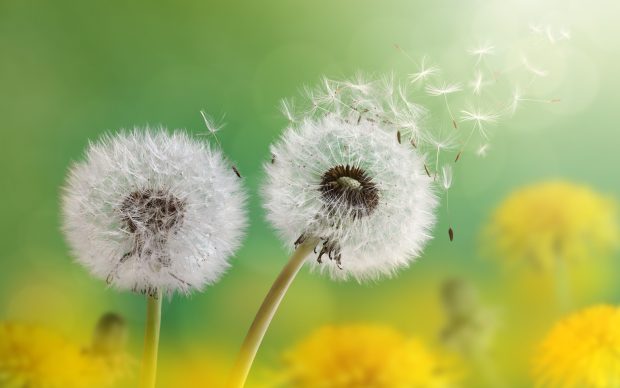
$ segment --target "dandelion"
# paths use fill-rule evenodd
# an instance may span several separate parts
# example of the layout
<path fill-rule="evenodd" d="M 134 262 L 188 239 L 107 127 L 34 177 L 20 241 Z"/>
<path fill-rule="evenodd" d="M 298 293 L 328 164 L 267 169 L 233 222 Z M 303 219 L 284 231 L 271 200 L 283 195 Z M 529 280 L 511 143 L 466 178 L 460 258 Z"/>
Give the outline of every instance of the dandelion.
<path fill-rule="evenodd" d="M 147 386 L 154 384 L 154 378 L 162 294 L 186 293 L 216 282 L 228 267 L 228 259 L 239 245 L 246 222 L 245 197 L 239 181 L 220 152 L 180 132 L 169 134 L 162 129 L 152 130 L 147 128 L 105 136 L 89 146 L 84 160 L 73 165 L 67 179 L 63 197 L 64 231 L 78 261 L 95 276 L 120 289 L 146 294 L 148 301 L 143 383 Z"/>
<path fill-rule="evenodd" d="M 326 113 L 307 118 L 298 125 L 289 127 L 271 149 L 275 162 L 266 164 L 267 180 L 263 186 L 264 206 L 267 211 L 267 217 L 287 245 L 297 248 L 265 299 L 246 338 L 233 375 L 233 387 L 242 386 L 262 338 L 285 292 L 302 265 L 307 262 L 312 268 L 335 279 L 354 279 L 361 281 L 392 275 L 420 255 L 425 244 L 430 238 L 430 229 L 434 222 L 434 212 L 437 201 L 434 193 L 432 180 L 424 173 L 424 157 L 420 155 L 407 143 L 400 144 L 393 130 L 393 117 L 401 113 L 386 109 L 385 94 L 368 96 L 364 110 L 355 104 L 356 92 L 339 86 L 339 103 Z M 314 260 L 305 260 L 314 249 L 316 253 Z"/>
<path fill-rule="evenodd" d="M 324 326 L 312 333 L 285 354 L 285 365 L 283 373 L 286 386 L 299 388 L 322 387 L 345 388 L 370 387 L 378 388 L 399 387 L 451 387 L 458 381 L 458 374 L 455 369 L 444 356 L 428 348 L 418 338 L 408 338 L 401 333 L 387 326 L 352 324 L 337 326 Z"/>
<path fill-rule="evenodd" d="M 566 267 L 572 263 L 595 260 L 610 254 L 618 245 L 618 237 L 619 229 L 614 202 L 586 187 L 567 182 L 553 181 L 534 185 L 518 190 L 505 199 L 494 212 L 483 234 L 490 255 L 499 257 L 509 263 L 522 263 L 531 265 L 535 268 L 554 272 L 558 287 L 557 294 L 560 304 L 566 307 L 568 295 L 566 275 Z"/>
<path fill-rule="evenodd" d="M 104 350 L 100 347 L 103 334 L 99 335 L 90 347 L 85 348 L 71 341 L 61 334 L 42 326 L 5 322 L 0 324 L 0 387 L 57 388 L 82 388 L 109 387 L 128 376 L 128 366 L 132 361 L 125 351 L 126 332 L 121 339 L 115 336 L 119 333 L 112 331 L 107 333 L 106 338 L 107 343 L 115 343 L 119 345 Z"/>
<path fill-rule="evenodd" d="M 555 325 L 540 344 L 534 357 L 533 373 L 538 387 L 559 387 L 566 388 L 589 387 L 595 388 L 612 387 L 620 385 L 620 360 L 618 353 L 620 346 L 620 311 L 617 306 L 601 305 L 587 308 L 564 318 Z"/>
<path fill-rule="evenodd" d="M 428 236 L 428 230 L 431 225 L 434 200 L 429 181 L 422 173 L 422 159 L 409 149 L 401 146 L 386 132 L 373 129 L 373 124 L 366 121 L 354 126 L 331 116 L 318 122 L 307 121 L 299 128 L 290 128 L 272 149 L 279 162 L 266 166 L 268 179 L 264 187 L 265 203 L 269 219 L 287 242 L 300 244 L 309 239 L 319 239 L 321 248 L 314 266 L 335 278 L 345 278 L 352 276 L 359 280 L 390 274 L 408 263 L 411 257 L 419 253 Z M 323 263 L 323 255 L 327 255 L 331 260 Z"/>

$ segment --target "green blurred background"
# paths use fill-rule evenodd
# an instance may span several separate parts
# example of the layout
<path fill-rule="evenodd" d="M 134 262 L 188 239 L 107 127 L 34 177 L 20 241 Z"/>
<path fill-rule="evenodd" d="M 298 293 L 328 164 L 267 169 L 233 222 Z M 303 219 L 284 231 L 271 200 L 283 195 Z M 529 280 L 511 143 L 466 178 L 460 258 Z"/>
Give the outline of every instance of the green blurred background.
<path fill-rule="evenodd" d="M 301 86 L 318 82 L 321 76 L 346 77 L 358 70 L 374 73 L 392 71 L 403 76 L 413 71 L 412 66 L 394 47 L 395 42 L 416 56 L 449 57 L 468 59 L 465 49 L 486 38 L 500 46 L 527 34 L 528 23 L 557 23 L 570 28 L 572 36 L 552 92 L 563 100 L 559 105 L 532 105 L 498 129 L 488 158 L 463 160 L 450 196 L 455 242 L 448 241 L 443 210 L 435 238 L 421 259 L 394 279 L 371 284 L 337 283 L 303 270 L 289 292 L 267 336 L 258 359 L 259 365 L 276 365 L 283 349 L 321 324 L 337 322 L 380 322 L 433 341 L 443 321 L 436 288 L 445 277 L 459 275 L 477 282 L 485 302 L 498 308 L 502 322 L 498 336 L 511 337 L 510 322 L 524 317 L 510 308 L 498 292 L 512 276 L 479 256 L 478 235 L 493 206 L 514 189 L 525 184 L 558 177 L 589 185 L 602 192 L 620 198 L 617 168 L 620 163 L 618 120 L 620 49 L 618 42 L 620 6 L 614 1 L 379 1 L 134 1 L 0 0 L 0 216 L 0 319 L 42 323 L 87 343 L 95 320 L 103 311 L 118 311 L 129 320 L 132 335 L 131 352 L 139 356 L 145 305 L 143 297 L 111 290 L 73 262 L 59 229 L 59 193 L 69 164 L 80 157 L 88 141 L 109 130 L 149 124 L 205 133 L 199 110 L 225 117 L 226 126 L 218 136 L 224 150 L 236 163 L 251 193 L 251 229 L 230 270 L 220 283 L 190 297 L 177 297 L 165 303 L 161 339 L 163 360 L 190 353 L 210 352 L 229 357 L 236 351 L 262 298 L 285 260 L 287 252 L 265 221 L 258 194 L 263 164 L 269 157 L 268 147 L 287 123 L 277 110 L 280 98 L 298 95 Z M 620 270 L 617 266 L 600 273 L 600 286 L 583 295 L 577 303 L 617 302 L 618 287 L 610 281 Z M 527 385 L 527 376 L 508 365 L 505 372 L 516 386 Z M 497 358 L 510 360 L 514 353 L 500 347 Z"/>

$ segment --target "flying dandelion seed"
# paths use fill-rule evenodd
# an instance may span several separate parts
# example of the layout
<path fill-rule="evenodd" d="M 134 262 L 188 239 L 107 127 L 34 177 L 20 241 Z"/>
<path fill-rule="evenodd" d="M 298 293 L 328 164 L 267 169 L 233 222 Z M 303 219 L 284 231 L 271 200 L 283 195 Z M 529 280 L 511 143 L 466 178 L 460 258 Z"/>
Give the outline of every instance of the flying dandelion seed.
<path fill-rule="evenodd" d="M 488 143 L 483 143 L 485 144 L 481 144 L 476 150 L 476 155 L 480 157 L 486 157 L 488 153 L 490 146 Z"/>
<path fill-rule="evenodd" d="M 467 52 L 471 55 L 476 57 L 477 58 L 476 63 L 476 65 L 480 64 L 481 61 L 486 57 L 494 54 L 495 48 L 494 46 L 488 43 L 486 43 L 478 46 L 472 49 L 467 50 Z"/>
<path fill-rule="evenodd" d="M 458 145 L 458 134 L 454 131 L 444 131 L 436 134 L 435 135 L 427 134 L 427 138 L 425 140 L 431 147 L 435 153 L 435 177 L 439 169 L 439 164 L 441 153 L 457 149 Z"/>
<path fill-rule="evenodd" d="M 441 173 L 442 179 L 442 185 L 445 191 L 449 190 L 452 184 L 452 180 L 453 176 L 452 171 L 452 166 L 450 165 L 444 165 L 442 168 L 442 175 Z"/>
<path fill-rule="evenodd" d="M 543 34 L 544 27 L 542 25 L 536 24 L 530 24 L 529 27 L 529 29 L 532 34 L 539 35 Z"/>
<path fill-rule="evenodd" d="M 479 96 L 481 93 L 483 84 L 483 75 L 481 71 L 477 69 L 474 80 L 470 83 L 470 85 L 474 94 L 475 95 Z"/>
<path fill-rule="evenodd" d="M 439 96 L 443 97 L 447 111 L 452 121 L 453 127 L 457 128 L 458 126 L 451 109 L 449 104 L 447 96 L 454 93 L 460 92 L 463 89 L 459 83 L 444 83 L 444 85 L 438 86 L 427 85 L 426 92 L 431 96 L 439 97 Z"/>
<path fill-rule="evenodd" d="M 215 133 L 220 131 L 224 126 L 225 124 L 221 121 L 219 122 L 203 110 L 200 110 L 200 113 L 203 119 L 205 125 L 208 130 L 211 134 L 215 134 Z"/>
<path fill-rule="evenodd" d="M 529 59 L 523 55 L 522 59 L 522 63 L 525 68 L 527 71 L 535 76 L 540 77 L 545 77 L 548 75 L 548 71 L 537 67 L 530 63 Z"/>
<path fill-rule="evenodd" d="M 462 110 L 460 119 L 465 122 L 473 122 L 473 126 L 472 131 L 477 130 L 484 139 L 488 139 L 488 134 L 486 130 L 485 125 L 493 123 L 496 123 L 500 116 L 496 114 L 488 112 L 484 112 L 479 108 L 471 110 Z M 464 144 L 467 145 L 468 141 Z"/>
<path fill-rule="evenodd" d="M 433 66 L 426 66 L 426 57 L 423 57 L 420 64 L 418 71 L 409 75 L 409 79 L 411 83 L 423 82 L 424 81 L 440 72 L 440 68 Z"/>

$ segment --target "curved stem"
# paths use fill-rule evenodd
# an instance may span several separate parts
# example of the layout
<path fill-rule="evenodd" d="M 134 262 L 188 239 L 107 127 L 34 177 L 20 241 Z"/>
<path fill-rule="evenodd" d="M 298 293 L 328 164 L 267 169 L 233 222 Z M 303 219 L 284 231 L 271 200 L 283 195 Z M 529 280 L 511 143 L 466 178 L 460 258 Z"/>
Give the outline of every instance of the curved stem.
<path fill-rule="evenodd" d="M 161 317 L 162 295 L 160 290 L 154 295 L 147 296 L 147 314 L 143 354 L 140 381 L 140 388 L 154 388 L 156 382 L 157 362 L 158 348 L 160 329 Z"/>
<path fill-rule="evenodd" d="M 233 369 L 228 383 L 228 387 L 233 388 L 240 388 L 244 387 L 246 380 L 260 345 L 267 330 L 287 290 L 302 266 L 306 257 L 314 248 L 319 241 L 315 239 L 308 239 L 297 247 L 286 265 L 282 270 L 269 291 L 258 311 L 241 347 L 237 360 Z"/>

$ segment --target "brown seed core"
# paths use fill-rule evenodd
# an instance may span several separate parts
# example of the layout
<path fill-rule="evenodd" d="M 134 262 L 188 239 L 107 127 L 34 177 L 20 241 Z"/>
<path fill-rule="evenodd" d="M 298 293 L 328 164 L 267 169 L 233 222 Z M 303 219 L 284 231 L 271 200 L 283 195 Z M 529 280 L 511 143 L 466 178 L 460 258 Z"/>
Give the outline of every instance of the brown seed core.
<path fill-rule="evenodd" d="M 335 211 L 340 208 L 344 207 L 351 213 L 354 218 L 366 216 L 370 215 L 378 205 L 379 201 L 379 194 L 376 185 L 363 169 L 354 166 L 346 165 L 339 165 L 331 168 L 323 174 L 320 187 L 321 194 L 330 211 Z"/>
<path fill-rule="evenodd" d="M 182 223 L 185 203 L 168 192 L 163 190 L 159 190 L 145 189 L 146 190 L 135 191 L 127 196 L 120 206 L 121 218 L 128 231 L 132 233 L 140 233 L 149 232 L 153 233 L 166 232 L 171 230 Z"/>

